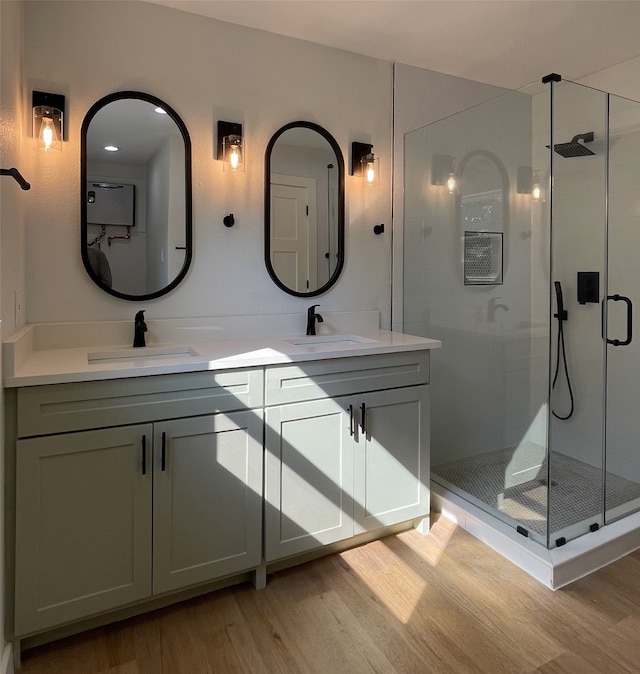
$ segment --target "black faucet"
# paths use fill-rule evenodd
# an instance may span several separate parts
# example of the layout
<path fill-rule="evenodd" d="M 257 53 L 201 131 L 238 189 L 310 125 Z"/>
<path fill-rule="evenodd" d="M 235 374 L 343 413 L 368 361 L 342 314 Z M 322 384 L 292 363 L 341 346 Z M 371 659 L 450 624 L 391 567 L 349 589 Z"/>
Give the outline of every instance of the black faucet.
<path fill-rule="evenodd" d="M 312 336 L 316 335 L 316 321 L 320 323 L 324 321 L 323 317 L 319 314 L 315 312 L 315 308 L 321 305 L 316 304 L 311 306 L 307 311 L 307 321 L 306 336 Z"/>
<path fill-rule="evenodd" d="M 144 347 L 146 346 L 144 333 L 147 331 L 147 327 L 146 323 L 144 319 L 144 309 L 136 313 L 134 321 L 134 336 L 133 347 Z"/>

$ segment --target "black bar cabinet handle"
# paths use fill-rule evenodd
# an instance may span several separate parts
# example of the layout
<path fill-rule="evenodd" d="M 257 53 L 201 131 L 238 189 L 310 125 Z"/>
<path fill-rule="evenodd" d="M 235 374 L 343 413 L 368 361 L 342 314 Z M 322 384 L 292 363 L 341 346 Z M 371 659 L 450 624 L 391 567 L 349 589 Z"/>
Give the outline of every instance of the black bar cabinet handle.
<path fill-rule="evenodd" d="M 354 422 L 353 413 L 353 406 L 351 403 L 348 407 L 349 415 L 349 430 L 350 436 L 354 436 L 354 431 L 353 420 Z"/>
<path fill-rule="evenodd" d="M 365 422 L 366 408 L 366 404 L 363 402 L 361 405 L 361 425 L 360 423 L 361 430 L 363 434 L 366 434 Z"/>
<path fill-rule="evenodd" d="M 146 453 L 147 455 L 146 448 L 146 435 L 142 435 L 142 474 L 146 476 Z"/>
<path fill-rule="evenodd" d="M 607 336 L 604 318 L 604 301 L 603 299 L 602 316 L 602 334 L 608 344 L 615 346 L 626 346 L 630 344 L 632 340 L 632 303 L 630 298 L 617 294 L 606 296 L 606 301 L 610 300 L 617 301 L 621 301 L 625 302 L 627 309 L 627 332 L 626 339 L 623 341 L 616 339 L 609 339 Z"/>
<path fill-rule="evenodd" d="M 166 432 L 162 433 L 161 457 L 161 471 L 165 471 L 166 469 Z"/>

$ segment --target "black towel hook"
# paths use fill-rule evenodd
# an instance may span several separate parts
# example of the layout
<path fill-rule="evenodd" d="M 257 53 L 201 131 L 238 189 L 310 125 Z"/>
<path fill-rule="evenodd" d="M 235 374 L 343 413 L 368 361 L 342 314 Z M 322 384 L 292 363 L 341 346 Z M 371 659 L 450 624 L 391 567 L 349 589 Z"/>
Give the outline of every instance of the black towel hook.
<path fill-rule="evenodd" d="M 20 173 L 16 167 L 8 169 L 0 169 L 0 176 L 10 176 L 14 178 L 19 184 L 23 190 L 29 190 L 31 186 L 24 178 Z"/>

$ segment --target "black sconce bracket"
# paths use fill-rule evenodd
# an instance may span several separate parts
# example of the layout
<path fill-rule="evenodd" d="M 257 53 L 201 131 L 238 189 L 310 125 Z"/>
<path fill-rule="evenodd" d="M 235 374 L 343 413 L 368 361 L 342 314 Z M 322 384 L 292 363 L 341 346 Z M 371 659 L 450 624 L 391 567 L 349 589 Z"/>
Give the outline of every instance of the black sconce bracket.
<path fill-rule="evenodd" d="M 431 163 L 431 185 L 443 186 L 447 184 L 447 180 L 449 176 L 454 170 L 453 156 L 437 153 L 432 156 Z"/>
<path fill-rule="evenodd" d="M 362 177 L 363 171 L 362 159 L 372 153 L 373 145 L 359 142 L 352 142 L 351 169 L 350 175 L 358 177 Z"/>
<path fill-rule="evenodd" d="M 226 227 L 230 228 L 231 227 L 235 224 L 235 220 L 233 212 L 223 218 L 223 223 Z"/>
<path fill-rule="evenodd" d="M 384 224 L 374 225 L 373 230 L 375 235 L 379 235 L 383 233 L 384 233 L 385 228 Z"/>

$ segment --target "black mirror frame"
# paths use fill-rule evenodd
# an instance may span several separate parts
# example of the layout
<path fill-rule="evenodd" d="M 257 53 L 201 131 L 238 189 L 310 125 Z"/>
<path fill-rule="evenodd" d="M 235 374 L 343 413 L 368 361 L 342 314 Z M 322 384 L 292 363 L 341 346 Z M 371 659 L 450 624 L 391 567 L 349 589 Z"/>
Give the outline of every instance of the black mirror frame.
<path fill-rule="evenodd" d="M 267 270 L 271 278 L 277 286 L 288 294 L 300 297 L 313 297 L 325 293 L 337 282 L 344 266 L 345 248 L 345 171 L 343 154 L 337 142 L 327 130 L 313 122 L 301 121 L 296 121 L 285 125 L 273 135 L 267 146 L 265 154 L 265 199 L 264 203 L 265 233 L 265 262 Z M 294 128 L 305 128 L 315 131 L 327 140 L 334 152 L 338 169 L 338 256 L 335 270 L 327 282 L 317 290 L 306 292 L 299 292 L 291 289 L 280 281 L 271 263 L 270 246 L 271 237 L 270 232 L 270 208 L 271 198 L 270 167 L 272 150 L 279 137 L 285 132 Z"/>
<path fill-rule="evenodd" d="M 108 95 L 95 102 L 85 115 L 81 129 L 81 182 L 80 186 L 81 200 L 81 255 L 84 266 L 90 277 L 99 288 L 112 295 L 121 299 L 139 302 L 153 299 L 169 293 L 184 279 L 191 265 L 193 248 L 192 223 L 192 184 L 191 161 L 191 141 L 187 128 L 180 116 L 166 103 L 153 95 L 136 91 L 120 91 Z M 91 121 L 100 110 L 110 103 L 126 99 L 132 99 L 144 101 L 156 106 L 162 107 L 180 130 L 184 142 L 185 158 L 185 259 L 182 269 L 173 281 L 163 288 L 155 292 L 141 295 L 133 295 L 120 292 L 102 283 L 96 276 L 91 267 L 87 252 L 87 206 L 85 197 L 87 180 L 87 132 Z"/>

